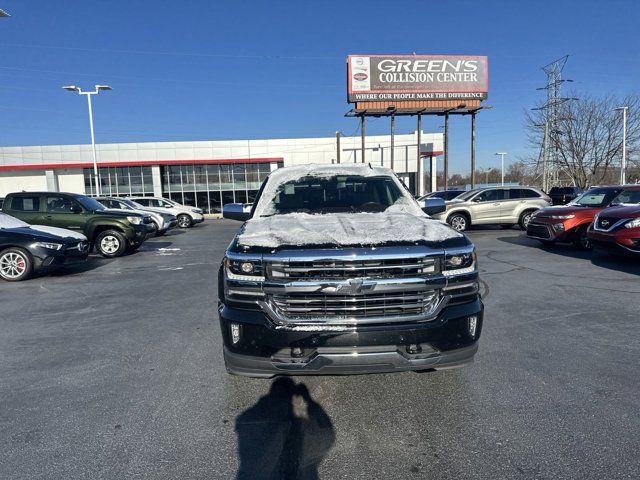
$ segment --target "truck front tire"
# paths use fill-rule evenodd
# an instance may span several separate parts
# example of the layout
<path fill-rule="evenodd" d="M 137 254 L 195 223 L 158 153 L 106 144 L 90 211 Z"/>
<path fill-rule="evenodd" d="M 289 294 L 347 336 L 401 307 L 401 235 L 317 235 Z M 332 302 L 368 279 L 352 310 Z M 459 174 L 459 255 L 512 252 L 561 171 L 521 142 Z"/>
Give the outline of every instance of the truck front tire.
<path fill-rule="evenodd" d="M 101 255 L 106 258 L 114 258 L 123 255 L 127 249 L 127 241 L 123 234 L 116 230 L 106 230 L 99 233 L 96 238 L 95 245 L 98 252 Z"/>

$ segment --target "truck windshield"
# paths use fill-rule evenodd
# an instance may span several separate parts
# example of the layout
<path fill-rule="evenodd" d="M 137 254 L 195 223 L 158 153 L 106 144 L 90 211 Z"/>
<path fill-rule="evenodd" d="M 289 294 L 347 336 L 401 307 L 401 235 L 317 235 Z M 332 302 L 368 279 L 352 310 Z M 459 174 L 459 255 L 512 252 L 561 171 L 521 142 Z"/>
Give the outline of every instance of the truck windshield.
<path fill-rule="evenodd" d="M 308 176 L 284 183 L 279 186 L 268 210 L 270 214 L 282 214 L 298 212 L 317 214 L 328 213 L 361 212 L 382 212 L 395 203 L 404 196 L 397 185 L 390 176 L 336 176 L 327 178 Z"/>
<path fill-rule="evenodd" d="M 91 211 L 104 210 L 106 207 L 102 204 L 93 198 L 84 196 L 76 196 L 75 199 L 77 201 L 81 204 L 84 209 Z"/>

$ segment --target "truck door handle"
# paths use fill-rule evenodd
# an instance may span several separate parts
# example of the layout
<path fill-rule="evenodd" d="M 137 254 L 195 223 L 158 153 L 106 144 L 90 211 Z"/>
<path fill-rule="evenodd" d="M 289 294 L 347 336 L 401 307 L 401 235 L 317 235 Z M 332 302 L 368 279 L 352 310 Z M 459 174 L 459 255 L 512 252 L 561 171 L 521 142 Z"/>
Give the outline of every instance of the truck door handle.
<path fill-rule="evenodd" d="M 525 200 L 523 200 L 519 203 L 525 203 L 528 201 Z"/>
<path fill-rule="evenodd" d="M 53 218 L 51 215 L 45 215 L 44 218 L 50 220 Z"/>
<path fill-rule="evenodd" d="M 492 204 L 495 206 L 499 206 L 501 204 L 498 202 Z"/>

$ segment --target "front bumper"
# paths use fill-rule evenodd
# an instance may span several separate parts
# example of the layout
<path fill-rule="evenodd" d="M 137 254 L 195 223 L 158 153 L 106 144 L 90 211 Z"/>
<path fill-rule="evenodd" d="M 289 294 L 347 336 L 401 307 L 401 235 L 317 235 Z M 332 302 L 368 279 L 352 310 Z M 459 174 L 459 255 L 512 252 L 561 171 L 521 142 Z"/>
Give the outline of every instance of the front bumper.
<path fill-rule="evenodd" d="M 640 232 L 636 229 L 619 229 L 611 233 L 596 231 L 591 227 L 588 232 L 588 236 L 591 241 L 594 248 L 600 251 L 616 255 L 620 255 L 640 257 Z"/>
<path fill-rule="evenodd" d="M 530 222 L 527 227 L 526 233 L 529 238 L 550 242 L 571 242 L 575 236 L 576 228 L 575 226 L 569 225 L 561 220 L 546 221 L 546 219 L 537 219 L 533 218 Z M 553 226 L 560 223 L 564 224 L 565 230 L 558 230 Z"/>
<path fill-rule="evenodd" d="M 481 333 L 484 307 L 478 298 L 473 302 L 445 307 L 433 321 L 391 324 L 362 325 L 354 327 L 322 326 L 307 326 L 303 328 L 276 326 L 262 311 L 233 308 L 221 303 L 219 310 L 220 322 L 224 344 L 224 355 L 227 369 L 230 373 L 256 377 L 271 377 L 275 375 L 326 375 L 378 373 L 420 370 L 456 368 L 471 362 L 477 350 L 477 343 Z M 234 344 L 232 338 L 231 323 L 239 325 L 240 339 Z M 469 317 L 476 317 L 475 333 L 471 336 L 469 326 Z"/>
<path fill-rule="evenodd" d="M 196 224 L 204 222 L 205 219 L 203 214 L 193 213 L 192 214 L 192 220 L 194 224 Z"/>
<path fill-rule="evenodd" d="M 39 272 L 51 270 L 58 268 L 86 262 L 89 252 L 89 248 L 88 247 L 83 251 L 76 249 L 71 250 L 53 251 L 40 248 L 36 251 L 32 251 L 34 262 L 34 271 Z"/>
<path fill-rule="evenodd" d="M 147 239 L 154 236 L 156 233 L 156 228 L 151 224 L 143 224 L 139 225 L 134 225 L 129 229 L 125 233 L 128 241 L 135 243 L 142 243 Z"/>

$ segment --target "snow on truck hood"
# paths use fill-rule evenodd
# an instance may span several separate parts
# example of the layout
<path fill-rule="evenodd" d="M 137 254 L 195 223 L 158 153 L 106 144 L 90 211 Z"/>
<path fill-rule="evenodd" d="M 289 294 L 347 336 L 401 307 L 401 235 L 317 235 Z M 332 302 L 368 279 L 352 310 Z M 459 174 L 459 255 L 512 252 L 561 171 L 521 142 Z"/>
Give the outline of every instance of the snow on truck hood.
<path fill-rule="evenodd" d="M 272 248 L 283 246 L 323 245 L 332 244 L 343 246 L 352 245 L 377 245 L 393 242 L 415 242 L 420 241 L 439 242 L 452 238 L 459 238 L 463 235 L 451 229 L 448 225 L 424 215 L 414 215 L 407 212 L 386 212 L 378 213 L 354 213 L 320 214 L 295 213 L 254 218 L 246 222 L 243 230 L 238 237 L 239 245 Z"/>

